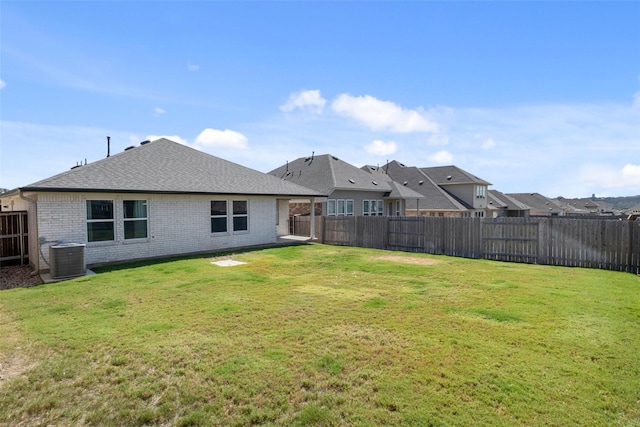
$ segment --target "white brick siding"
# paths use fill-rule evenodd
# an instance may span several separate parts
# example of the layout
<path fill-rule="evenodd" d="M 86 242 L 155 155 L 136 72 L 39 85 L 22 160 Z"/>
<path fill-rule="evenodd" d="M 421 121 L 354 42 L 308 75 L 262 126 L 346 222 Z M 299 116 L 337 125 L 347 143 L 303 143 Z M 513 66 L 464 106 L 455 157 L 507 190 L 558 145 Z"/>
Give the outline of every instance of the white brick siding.
<path fill-rule="evenodd" d="M 37 241 L 37 237 L 44 237 L 49 241 L 56 241 L 86 243 L 86 263 L 90 265 L 137 259 L 216 250 L 272 243 L 276 241 L 277 206 L 275 197 L 260 196 L 194 195 L 124 194 L 108 193 L 40 193 L 38 199 L 38 236 L 31 237 Z M 221 235 L 211 233 L 210 200 L 248 200 L 248 211 L 249 223 L 247 232 L 229 233 Z M 86 200 L 114 200 L 115 240 L 107 242 L 87 242 Z M 148 200 L 148 238 L 144 239 L 124 240 L 123 211 L 123 200 L 143 200 Z M 48 269 L 48 245 L 42 245 L 44 259 L 40 255 L 40 270 Z M 231 220 L 232 205 L 230 202 L 228 215 Z M 232 230 L 231 222 L 228 229 Z"/>

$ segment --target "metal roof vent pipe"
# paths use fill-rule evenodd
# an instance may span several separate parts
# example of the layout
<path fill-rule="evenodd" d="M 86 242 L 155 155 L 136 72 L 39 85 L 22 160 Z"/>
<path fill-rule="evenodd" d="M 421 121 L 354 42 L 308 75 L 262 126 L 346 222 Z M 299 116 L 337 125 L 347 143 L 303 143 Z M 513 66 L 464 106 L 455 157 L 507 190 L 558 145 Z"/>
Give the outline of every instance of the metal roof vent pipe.
<path fill-rule="evenodd" d="M 105 137 L 107 138 L 107 156 L 106 156 L 107 158 L 110 157 L 110 136 Z"/>

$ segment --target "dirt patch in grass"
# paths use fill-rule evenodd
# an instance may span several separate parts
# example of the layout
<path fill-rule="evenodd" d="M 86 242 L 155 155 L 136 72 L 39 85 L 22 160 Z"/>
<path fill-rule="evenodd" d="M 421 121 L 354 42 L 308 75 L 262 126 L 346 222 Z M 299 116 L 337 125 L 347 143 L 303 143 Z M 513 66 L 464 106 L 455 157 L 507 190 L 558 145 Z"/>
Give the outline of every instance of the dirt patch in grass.
<path fill-rule="evenodd" d="M 414 257 L 399 255 L 384 255 L 382 256 L 376 257 L 373 259 L 378 260 L 402 263 L 420 265 L 432 265 L 437 264 L 443 262 L 435 259 L 420 257 Z"/>
<path fill-rule="evenodd" d="M 8 359 L 0 359 L 0 386 L 1 388 L 4 382 L 21 375 L 27 371 L 35 367 L 35 363 L 31 362 L 25 357 L 19 355 L 15 355 Z"/>

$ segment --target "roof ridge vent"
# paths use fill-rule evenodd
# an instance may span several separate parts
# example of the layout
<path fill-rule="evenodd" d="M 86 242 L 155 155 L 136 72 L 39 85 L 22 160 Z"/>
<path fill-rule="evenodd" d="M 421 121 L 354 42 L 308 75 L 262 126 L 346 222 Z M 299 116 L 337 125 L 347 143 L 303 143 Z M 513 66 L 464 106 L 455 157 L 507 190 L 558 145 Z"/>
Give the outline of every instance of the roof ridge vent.
<path fill-rule="evenodd" d="M 140 142 L 141 147 L 143 145 L 145 145 L 151 142 L 150 140 L 147 140 Z"/>
<path fill-rule="evenodd" d="M 135 148 L 135 146 L 130 146 L 126 148 L 125 147 L 124 151 L 127 151 Z"/>

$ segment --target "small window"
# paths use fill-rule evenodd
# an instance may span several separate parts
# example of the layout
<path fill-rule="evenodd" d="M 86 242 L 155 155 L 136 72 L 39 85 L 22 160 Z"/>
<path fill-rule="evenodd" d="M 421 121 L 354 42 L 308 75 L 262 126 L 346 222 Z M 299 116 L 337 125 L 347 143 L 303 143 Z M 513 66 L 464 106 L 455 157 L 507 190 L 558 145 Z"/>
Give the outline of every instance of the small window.
<path fill-rule="evenodd" d="M 368 216 L 369 214 L 369 201 L 367 200 L 363 200 L 363 214 L 364 216 Z"/>
<path fill-rule="evenodd" d="M 371 200 L 370 199 L 369 204 L 370 209 L 369 213 L 372 217 L 373 216 L 377 215 L 377 201 L 375 200 Z"/>
<path fill-rule="evenodd" d="M 147 238 L 148 234 L 147 202 L 146 200 L 145 200 L 123 200 L 124 226 L 124 239 L 130 239 Z"/>
<path fill-rule="evenodd" d="M 330 216 L 335 216 L 336 214 L 336 200 L 332 199 L 331 199 L 327 201 L 327 215 Z"/>
<path fill-rule="evenodd" d="M 354 214 L 354 201 L 352 200 L 346 200 L 346 215 L 349 216 L 353 216 Z"/>
<path fill-rule="evenodd" d="M 382 200 L 378 200 L 377 202 L 377 206 L 378 216 L 383 216 L 384 214 L 384 204 Z"/>
<path fill-rule="evenodd" d="M 234 200 L 233 203 L 233 232 L 242 231 L 248 231 L 248 201 L 244 200 Z"/>
<path fill-rule="evenodd" d="M 87 241 L 90 242 L 111 241 L 115 240 L 114 225 L 114 217 L 113 200 L 86 200 L 87 236 Z"/>
<path fill-rule="evenodd" d="M 337 200 L 337 215 L 344 216 L 345 214 L 345 200 Z"/>
<path fill-rule="evenodd" d="M 211 202 L 211 233 L 227 233 L 227 200 L 216 200 Z"/>

